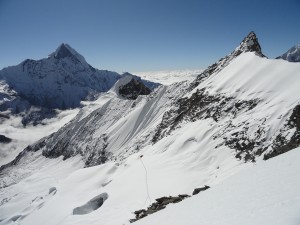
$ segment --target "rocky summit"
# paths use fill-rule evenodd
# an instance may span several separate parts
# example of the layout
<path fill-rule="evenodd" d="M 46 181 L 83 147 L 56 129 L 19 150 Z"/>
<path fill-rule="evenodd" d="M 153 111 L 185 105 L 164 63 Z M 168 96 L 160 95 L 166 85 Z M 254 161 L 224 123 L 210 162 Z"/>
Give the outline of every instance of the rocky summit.
<path fill-rule="evenodd" d="M 267 58 L 262 52 L 258 39 L 254 32 L 250 32 L 233 51 L 203 71 L 194 80 L 162 85 L 146 82 L 137 76 L 127 73 L 120 75 L 109 72 L 102 72 L 90 67 L 78 53 L 67 44 L 62 45 L 46 59 L 25 61 L 18 66 L 1 70 L 1 105 L 25 101 L 29 104 L 67 108 L 77 99 L 88 99 L 93 94 L 93 101 L 85 101 L 76 115 L 56 131 L 27 146 L 10 163 L 0 166 L 0 224 L 41 225 L 94 224 L 115 225 L 133 223 L 138 225 L 169 224 L 203 224 L 279 224 L 295 223 L 298 217 L 300 184 L 299 180 L 300 118 L 299 76 L 300 64 Z M 12 142 L 0 144 L 0 146 L 15 146 L 15 136 L 4 129 L 4 141 L 7 133 Z M 3 125 L 12 118 L 4 114 L 0 119 Z M 17 82 L 17 78 L 27 83 L 23 85 Z M 30 127 L 25 129 L 30 134 L 34 134 Z M 13 77 L 9 71 L 16 71 Z"/>

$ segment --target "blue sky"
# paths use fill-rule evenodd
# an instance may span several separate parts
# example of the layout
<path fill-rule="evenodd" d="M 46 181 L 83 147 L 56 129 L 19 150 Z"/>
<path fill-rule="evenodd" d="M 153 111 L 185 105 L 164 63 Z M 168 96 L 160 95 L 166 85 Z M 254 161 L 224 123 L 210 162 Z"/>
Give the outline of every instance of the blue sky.
<path fill-rule="evenodd" d="M 300 43 L 300 0 L 253 0 L 249 1 L 239 0 L 226 1 L 221 0 L 202 1 L 198 0 L 59 0 L 0 0 L 0 68 L 11 65 L 15 65 L 27 58 L 37 59 L 44 58 L 58 47 L 60 43 L 67 43 L 84 56 L 89 64 L 97 68 L 122 72 L 127 71 L 131 72 L 140 71 L 205 68 L 233 50 L 251 30 L 255 31 L 259 39 L 263 51 L 268 57 L 273 58 L 283 53 L 293 45 Z"/>

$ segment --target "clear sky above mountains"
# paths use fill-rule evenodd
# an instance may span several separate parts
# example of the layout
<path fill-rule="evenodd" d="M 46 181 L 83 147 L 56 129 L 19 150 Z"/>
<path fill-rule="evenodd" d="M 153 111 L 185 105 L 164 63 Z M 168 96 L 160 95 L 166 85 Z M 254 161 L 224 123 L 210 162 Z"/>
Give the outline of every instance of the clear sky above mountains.
<path fill-rule="evenodd" d="M 239 0 L 226 1 L 222 0 L 203 1 L 199 0 L 77 0 L 0 0 L 0 50 L 0 68 L 17 64 L 27 58 L 38 59 L 43 58 L 52 52 L 63 42 L 69 44 L 86 58 L 87 62 L 96 68 L 112 70 L 120 72 L 148 71 L 156 70 L 204 68 L 232 51 L 251 30 L 255 31 L 258 37 L 264 53 L 269 57 L 273 58 L 286 52 L 291 46 L 300 43 L 300 31 L 299 27 L 300 15 L 300 0 L 253 0 L 249 1 Z"/>

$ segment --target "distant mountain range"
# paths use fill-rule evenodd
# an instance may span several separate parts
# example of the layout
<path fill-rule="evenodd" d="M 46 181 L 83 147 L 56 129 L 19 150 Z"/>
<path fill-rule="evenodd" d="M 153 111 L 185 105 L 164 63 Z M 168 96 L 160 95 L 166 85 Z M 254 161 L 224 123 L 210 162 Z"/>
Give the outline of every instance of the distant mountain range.
<path fill-rule="evenodd" d="M 300 183 L 296 178 L 300 169 L 299 159 L 300 133 L 300 64 L 279 60 L 269 59 L 264 55 L 255 32 L 250 32 L 233 51 L 205 69 L 193 80 L 179 82 L 164 86 L 144 81 L 138 77 L 128 73 L 121 75 L 111 72 L 100 72 L 86 63 L 82 57 L 67 45 L 63 44 L 49 58 L 38 61 L 23 62 L 18 66 L 1 70 L 3 92 L 2 105 L 13 103 L 15 99 L 43 107 L 57 107 L 62 108 L 78 106 L 82 99 L 95 98 L 94 102 L 83 105 L 75 117 L 57 131 L 29 145 L 10 162 L 0 167 L 0 224 L 40 225 L 97 224 L 110 225 L 129 224 L 129 220 L 138 224 L 182 224 L 199 224 L 200 219 L 205 218 L 204 224 L 256 224 L 273 225 L 275 220 L 279 224 L 292 224 L 299 219 L 299 195 Z M 199 196 L 192 196 L 194 190 L 200 191 Z M 167 210 L 163 213 L 155 213 L 160 210 Z M 169 207 L 168 203 L 179 203 Z M 18 72 L 10 75 L 9 70 Z"/>
<path fill-rule="evenodd" d="M 79 107 L 82 100 L 92 100 L 102 92 L 107 91 L 123 76 L 117 73 L 105 70 L 99 70 L 94 68 L 86 62 L 83 56 L 77 52 L 67 44 L 61 44 L 58 48 L 45 59 L 37 60 L 32 60 L 28 59 L 16 66 L 12 66 L 5 68 L 0 71 L 0 112 L 8 110 L 15 114 L 27 112 L 24 122 L 37 121 L 43 118 L 48 117 L 53 115 L 53 109 L 63 109 Z M 152 89 L 159 85 L 153 82 L 145 81 L 145 84 Z"/>

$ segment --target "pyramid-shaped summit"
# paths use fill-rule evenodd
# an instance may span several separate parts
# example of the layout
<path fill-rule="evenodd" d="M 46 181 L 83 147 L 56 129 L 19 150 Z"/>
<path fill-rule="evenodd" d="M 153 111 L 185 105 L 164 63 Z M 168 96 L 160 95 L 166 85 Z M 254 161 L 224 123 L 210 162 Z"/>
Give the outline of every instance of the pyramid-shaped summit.
<path fill-rule="evenodd" d="M 57 49 L 54 54 L 53 53 L 54 58 L 58 59 L 60 58 L 71 57 L 73 56 L 71 48 L 68 44 L 62 43 Z"/>
<path fill-rule="evenodd" d="M 230 62 L 241 54 L 245 52 L 256 52 L 254 53 L 261 57 L 265 57 L 261 50 L 261 48 L 255 33 L 252 30 L 235 49 L 234 51 L 222 58 L 218 61 L 215 63 L 211 65 L 200 74 L 197 77 L 190 85 L 190 89 L 194 89 L 200 83 L 206 79 L 211 75 L 220 71 L 227 66 Z"/>
<path fill-rule="evenodd" d="M 235 53 L 234 55 L 236 56 L 242 53 L 243 52 L 255 52 L 260 56 L 265 57 L 261 50 L 261 47 L 258 41 L 258 39 L 256 35 L 252 30 L 243 40 L 240 44 L 235 50 L 233 53 Z"/>
<path fill-rule="evenodd" d="M 50 54 L 49 57 L 54 59 L 57 60 L 63 60 L 68 58 L 72 61 L 77 64 L 79 63 L 87 69 L 91 69 L 92 67 L 86 62 L 85 58 L 69 45 L 65 43 L 63 43 L 59 45 L 59 46 L 56 50 L 56 51 Z"/>

